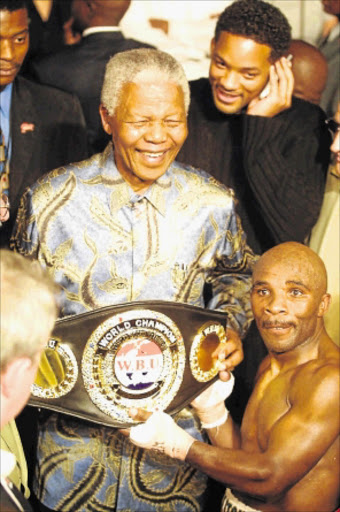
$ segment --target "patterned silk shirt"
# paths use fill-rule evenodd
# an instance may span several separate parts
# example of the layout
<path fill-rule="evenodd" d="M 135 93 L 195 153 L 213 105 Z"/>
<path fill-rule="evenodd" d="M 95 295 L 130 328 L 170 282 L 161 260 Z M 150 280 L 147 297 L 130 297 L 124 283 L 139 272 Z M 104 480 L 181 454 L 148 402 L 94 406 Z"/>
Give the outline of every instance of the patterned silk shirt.
<path fill-rule="evenodd" d="M 11 246 L 26 256 L 38 259 L 51 273 L 65 293 L 62 315 L 73 315 L 104 306 L 130 301 L 155 299 L 180 302 L 225 311 L 228 318 L 228 325 L 243 335 L 251 320 L 249 294 L 254 255 L 247 245 L 235 208 L 234 194 L 206 173 L 174 162 L 163 176 L 153 183 L 143 195 L 136 194 L 123 179 L 115 166 L 112 146 L 110 143 L 102 154 L 95 155 L 91 159 L 54 170 L 39 180 L 23 197 Z M 135 447 L 115 429 L 94 425 L 62 415 L 50 414 L 40 424 L 35 492 L 46 507 L 64 512 L 93 511 L 178 512 L 203 510 L 207 477 L 184 463 Z M 205 438 L 190 410 L 185 409 L 177 414 L 177 422 L 200 441 Z"/>

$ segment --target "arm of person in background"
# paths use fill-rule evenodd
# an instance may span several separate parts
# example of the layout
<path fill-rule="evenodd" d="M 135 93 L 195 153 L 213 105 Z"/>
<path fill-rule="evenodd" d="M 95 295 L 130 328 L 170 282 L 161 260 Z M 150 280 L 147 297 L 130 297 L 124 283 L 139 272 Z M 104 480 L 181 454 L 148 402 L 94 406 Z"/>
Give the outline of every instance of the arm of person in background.
<path fill-rule="evenodd" d="M 290 66 L 286 59 L 282 58 L 270 71 L 270 92 L 266 97 L 253 100 L 249 105 L 244 120 L 243 149 L 245 171 L 259 208 L 272 237 L 272 243 L 277 244 L 291 239 L 303 243 L 317 220 L 322 203 L 329 158 L 330 139 L 325 123 L 325 115 L 320 108 L 302 100 L 292 99 L 292 94 L 294 83 Z"/>
<path fill-rule="evenodd" d="M 65 45 L 72 45 L 76 44 L 81 41 L 82 37 L 81 33 L 74 30 L 74 19 L 75 18 L 71 17 L 64 23 L 63 28 L 63 37 Z"/>

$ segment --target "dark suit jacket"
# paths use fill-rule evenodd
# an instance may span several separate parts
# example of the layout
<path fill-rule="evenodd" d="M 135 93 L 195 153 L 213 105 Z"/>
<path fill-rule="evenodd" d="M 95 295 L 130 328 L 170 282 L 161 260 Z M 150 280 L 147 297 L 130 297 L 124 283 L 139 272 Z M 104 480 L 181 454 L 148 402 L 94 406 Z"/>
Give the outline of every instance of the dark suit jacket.
<path fill-rule="evenodd" d="M 88 139 L 91 152 L 95 153 L 103 150 L 109 140 L 102 127 L 98 109 L 99 109 L 101 90 L 107 62 L 116 53 L 131 49 L 152 46 L 132 39 L 126 39 L 120 32 L 99 32 L 84 37 L 78 44 L 68 47 L 57 53 L 32 62 L 31 67 L 32 77 L 41 83 L 55 86 L 66 91 L 76 94 L 81 102 L 88 130 Z"/>
<path fill-rule="evenodd" d="M 29 26 L 29 38 L 30 42 L 28 51 L 24 62 L 20 70 L 20 75 L 29 78 L 29 64 L 32 59 L 56 52 L 65 46 L 64 41 L 64 37 L 63 24 L 71 17 L 71 1 L 67 0 L 53 0 L 50 14 L 47 21 L 42 20 L 33 0 L 26 0 L 28 15 L 30 21 Z"/>
<path fill-rule="evenodd" d="M 340 73 L 340 39 L 338 37 L 321 45 L 319 48 L 326 58 L 328 63 L 328 76 L 326 86 L 322 94 L 320 105 L 324 110 L 328 117 L 333 117 L 337 111 L 338 103 L 340 100 L 340 79 L 339 81 Z"/>
<path fill-rule="evenodd" d="M 4 487 L 0 483 L 0 511 L 5 512 L 18 512 L 22 509 L 26 512 L 33 512 L 31 507 L 29 503 L 20 492 L 16 489 L 14 485 L 10 484 L 10 489 Z M 21 507 L 19 508 L 13 498 L 13 495 L 20 505 Z"/>
<path fill-rule="evenodd" d="M 10 191 L 11 217 L 0 229 L 0 246 L 6 246 L 13 226 L 20 199 L 26 188 L 31 185 L 41 176 L 48 171 L 68 163 L 85 159 L 88 155 L 87 148 L 85 122 L 79 101 L 76 97 L 57 89 L 34 83 L 18 76 L 13 85 L 10 126 L 12 143 L 12 151 L 10 163 Z"/>

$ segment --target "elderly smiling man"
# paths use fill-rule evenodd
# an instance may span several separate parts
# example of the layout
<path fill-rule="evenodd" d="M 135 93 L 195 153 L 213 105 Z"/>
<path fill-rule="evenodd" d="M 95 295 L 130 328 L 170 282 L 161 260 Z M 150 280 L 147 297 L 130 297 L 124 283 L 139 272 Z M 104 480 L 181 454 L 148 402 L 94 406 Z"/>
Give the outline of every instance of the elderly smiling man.
<path fill-rule="evenodd" d="M 47 266 L 66 293 L 63 315 L 71 315 L 113 304 L 152 299 L 184 303 L 225 311 L 228 319 L 225 369 L 234 367 L 242 358 L 241 339 L 250 321 L 249 289 L 254 256 L 246 244 L 244 233 L 236 213 L 233 193 L 207 174 L 174 161 L 187 135 L 186 117 L 189 104 L 189 88 L 183 69 L 171 56 L 157 50 L 139 49 L 116 54 L 108 63 L 104 81 L 100 111 L 104 128 L 113 138 L 104 152 L 86 161 L 58 169 L 48 174 L 25 193 L 12 244 L 22 253 L 37 259 Z M 38 469 L 35 490 L 43 504 L 42 510 L 79 511 L 198 511 L 204 509 L 206 477 L 184 463 L 136 449 L 118 430 L 91 426 L 84 422 L 53 414 L 39 426 Z M 179 424 L 198 439 L 203 439 L 190 412 L 186 408 L 176 418 Z"/>

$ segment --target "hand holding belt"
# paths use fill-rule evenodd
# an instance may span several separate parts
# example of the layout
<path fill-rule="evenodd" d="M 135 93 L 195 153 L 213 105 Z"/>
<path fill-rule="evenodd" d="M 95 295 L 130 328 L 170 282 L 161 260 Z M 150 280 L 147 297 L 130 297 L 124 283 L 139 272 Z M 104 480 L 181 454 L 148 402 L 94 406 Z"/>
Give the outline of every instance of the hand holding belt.
<path fill-rule="evenodd" d="M 173 302 L 159 301 L 144 301 L 111 306 L 58 320 L 41 360 L 36 380 L 32 387 L 30 405 L 45 408 L 109 426 L 124 427 L 137 423 L 129 416 L 129 409 L 133 407 L 165 411 L 173 415 L 184 407 L 212 383 L 218 374 L 218 362 L 212 355 L 220 343 L 224 343 L 227 317 L 225 313 Z"/>

